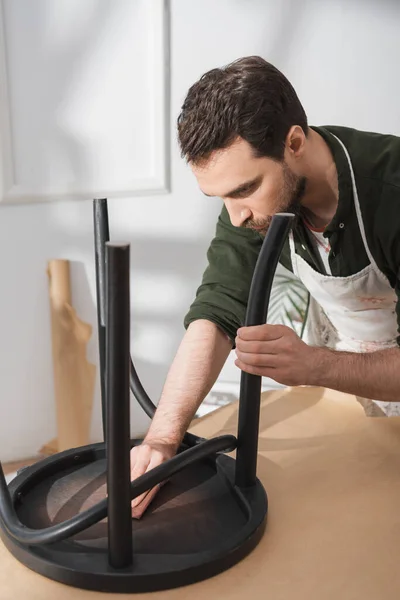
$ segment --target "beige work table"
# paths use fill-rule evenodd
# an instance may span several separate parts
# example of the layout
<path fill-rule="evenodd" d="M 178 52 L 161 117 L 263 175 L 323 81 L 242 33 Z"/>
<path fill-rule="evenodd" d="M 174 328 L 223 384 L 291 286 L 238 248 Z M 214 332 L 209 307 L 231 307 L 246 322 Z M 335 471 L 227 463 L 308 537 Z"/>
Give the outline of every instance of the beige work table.
<path fill-rule="evenodd" d="M 267 528 L 261 543 L 247 558 L 231 569 L 211 579 L 183 588 L 158 593 L 133 595 L 102 594 L 75 589 L 46 579 L 21 565 L 9 554 L 0 541 L 0 600 L 97 600 L 102 597 L 112 600 L 130 598 L 160 600 L 264 599 L 283 600 L 393 600 L 400 598 L 400 418 L 366 417 L 361 406 L 353 397 L 318 388 L 296 388 L 263 394 L 260 428 L 258 474 L 266 488 L 270 503 Z M 219 410 L 196 422 L 191 431 L 206 437 L 236 431 L 237 417 L 237 403 Z"/>

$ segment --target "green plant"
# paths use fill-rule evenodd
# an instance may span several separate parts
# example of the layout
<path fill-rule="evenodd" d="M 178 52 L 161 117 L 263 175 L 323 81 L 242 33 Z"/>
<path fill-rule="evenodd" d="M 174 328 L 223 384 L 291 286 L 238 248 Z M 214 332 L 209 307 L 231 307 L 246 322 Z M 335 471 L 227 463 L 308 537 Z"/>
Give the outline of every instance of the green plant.
<path fill-rule="evenodd" d="M 300 281 L 289 271 L 280 266 L 277 271 L 274 278 L 270 299 L 268 311 L 268 323 L 286 325 L 295 330 L 298 335 L 302 336 L 304 328 L 307 313 L 309 298 L 309 293 Z"/>

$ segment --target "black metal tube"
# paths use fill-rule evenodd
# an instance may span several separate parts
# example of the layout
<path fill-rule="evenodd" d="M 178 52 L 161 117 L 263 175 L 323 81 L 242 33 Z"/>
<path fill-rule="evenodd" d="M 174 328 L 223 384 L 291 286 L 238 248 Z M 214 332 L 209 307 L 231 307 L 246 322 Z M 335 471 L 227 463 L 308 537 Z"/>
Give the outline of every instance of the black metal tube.
<path fill-rule="evenodd" d="M 274 216 L 263 243 L 255 268 L 250 289 L 245 322 L 245 326 L 254 326 L 266 323 L 268 306 L 272 284 L 279 258 L 288 234 L 293 222 L 294 215 L 281 213 Z M 261 384 L 261 376 L 252 375 L 242 371 L 241 375 L 238 426 L 238 443 L 236 463 L 235 483 L 240 487 L 250 487 L 256 483 L 256 478 L 258 443 Z"/>
<path fill-rule="evenodd" d="M 93 199 L 95 255 L 96 281 L 99 351 L 100 380 L 101 388 L 102 415 L 104 439 L 106 434 L 106 427 L 107 413 L 106 404 L 105 375 L 106 367 L 105 363 L 106 349 L 106 254 L 105 247 L 110 238 L 107 199 Z M 153 418 L 156 410 L 156 407 L 144 389 L 131 358 L 130 363 L 130 388 L 137 401 L 148 417 Z M 205 439 L 186 432 L 182 442 L 188 446 L 192 446 L 202 442 Z"/>
<path fill-rule="evenodd" d="M 0 525 L 4 528 L 8 535 L 20 543 L 27 545 L 34 545 L 49 544 L 64 540 L 84 530 L 105 518 L 108 510 L 107 499 L 102 500 L 94 506 L 64 522 L 40 530 L 28 528 L 21 523 L 15 511 L 0 461 Z M 236 448 L 237 441 L 234 435 L 223 435 L 204 442 L 194 447 L 190 448 L 175 456 L 171 459 L 134 480 L 130 485 L 130 499 L 133 499 L 196 462 L 202 460 L 212 454 L 219 452 L 230 452 Z"/>
<path fill-rule="evenodd" d="M 130 388 L 133 394 L 137 401 L 148 417 L 153 418 L 156 410 L 156 407 L 151 400 L 144 389 L 142 384 L 138 376 L 132 360 L 131 358 L 130 363 Z"/>
<path fill-rule="evenodd" d="M 130 490 L 130 410 L 129 384 L 130 370 L 130 291 L 129 287 L 130 275 L 129 245 L 118 245 L 107 242 L 106 247 L 107 281 L 106 361 L 107 434 L 106 439 L 108 509 L 108 557 L 110 565 L 115 568 L 123 568 L 132 564 L 132 524 Z"/>
<path fill-rule="evenodd" d="M 93 204 L 94 232 L 95 264 L 96 272 L 97 319 L 98 327 L 99 362 L 101 395 L 102 421 L 104 441 L 106 434 L 106 419 L 107 415 L 106 402 L 105 377 L 106 347 L 106 290 L 105 286 L 106 274 L 106 254 L 105 245 L 109 240 L 109 228 L 107 204 L 107 199 L 94 199 Z"/>

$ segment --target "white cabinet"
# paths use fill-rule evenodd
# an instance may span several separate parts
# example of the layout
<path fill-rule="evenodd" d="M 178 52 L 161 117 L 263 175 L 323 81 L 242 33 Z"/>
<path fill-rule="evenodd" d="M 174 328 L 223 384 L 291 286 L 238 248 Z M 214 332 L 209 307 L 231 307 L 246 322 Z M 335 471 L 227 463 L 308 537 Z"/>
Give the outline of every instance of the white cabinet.
<path fill-rule="evenodd" d="M 24 202 L 76 198 L 111 197 L 126 197 L 167 191 L 169 184 L 169 19 L 167 3 L 163 0 L 2 0 L 1 110 L 2 114 L 2 202 Z"/>

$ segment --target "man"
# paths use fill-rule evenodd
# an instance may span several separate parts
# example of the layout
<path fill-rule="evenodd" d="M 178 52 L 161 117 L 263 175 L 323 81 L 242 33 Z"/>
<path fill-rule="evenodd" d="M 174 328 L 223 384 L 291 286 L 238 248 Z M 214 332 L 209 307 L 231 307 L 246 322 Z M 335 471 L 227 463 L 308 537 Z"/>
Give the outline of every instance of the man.
<path fill-rule="evenodd" d="M 400 319 L 399 285 L 400 247 L 400 139 L 393 136 L 368 133 L 341 127 L 309 127 L 304 110 L 292 86 L 282 73 L 259 57 L 248 57 L 207 73 L 190 88 L 178 120 L 178 131 L 181 150 L 205 195 L 222 199 L 224 204 L 208 254 L 209 263 L 194 301 L 185 319 L 186 332 L 168 375 L 155 417 L 143 445 L 132 452 L 132 479 L 173 456 L 198 407 L 213 385 L 232 348 L 236 347 L 236 365 L 244 371 L 272 378 L 281 384 L 322 386 L 376 400 L 382 414 L 400 414 L 400 358 L 398 330 Z M 295 212 L 296 223 L 282 254 L 280 262 L 298 276 L 310 293 L 311 299 L 308 317 L 308 343 L 303 342 L 290 328 L 278 325 L 243 327 L 250 282 L 261 245 L 272 216 L 278 212 Z"/>

